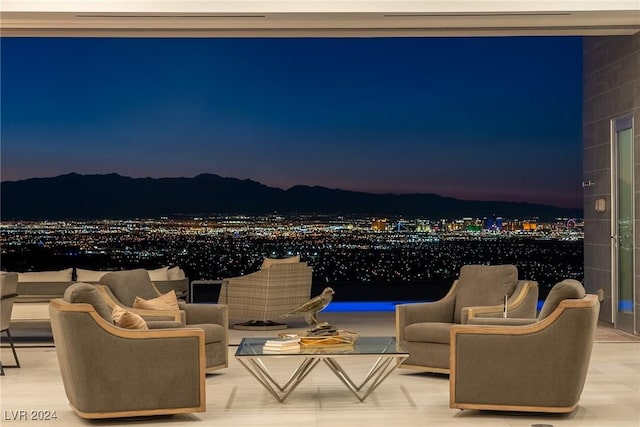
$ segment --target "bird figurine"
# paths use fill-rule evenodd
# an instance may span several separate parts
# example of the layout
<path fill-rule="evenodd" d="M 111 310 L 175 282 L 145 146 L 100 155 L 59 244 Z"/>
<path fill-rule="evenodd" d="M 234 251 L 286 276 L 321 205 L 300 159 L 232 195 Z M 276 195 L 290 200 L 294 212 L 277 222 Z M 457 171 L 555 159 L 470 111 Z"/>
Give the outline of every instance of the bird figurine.
<path fill-rule="evenodd" d="M 314 297 L 290 312 L 280 316 L 280 318 L 297 317 L 303 316 L 308 324 L 312 326 L 316 329 L 321 326 L 317 318 L 317 313 L 321 311 L 329 305 L 333 299 L 334 291 L 331 287 L 326 287 L 321 294 Z"/>

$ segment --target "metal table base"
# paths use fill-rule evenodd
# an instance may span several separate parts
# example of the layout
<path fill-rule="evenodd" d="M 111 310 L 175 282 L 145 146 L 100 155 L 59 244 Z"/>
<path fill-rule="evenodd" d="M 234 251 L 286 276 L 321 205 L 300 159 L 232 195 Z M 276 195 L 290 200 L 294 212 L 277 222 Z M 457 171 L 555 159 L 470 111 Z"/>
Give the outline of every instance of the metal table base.
<path fill-rule="evenodd" d="M 284 384 L 280 384 L 273 376 L 259 355 L 253 356 L 244 356 L 237 359 L 273 396 L 277 400 L 282 404 L 289 395 L 308 375 L 322 360 L 350 391 L 362 402 L 380 385 L 387 376 L 407 358 L 408 354 L 381 354 L 374 363 L 365 377 L 360 384 L 355 383 L 339 363 L 335 355 L 306 355 L 302 356 L 298 354 L 283 354 L 278 357 L 303 358 Z M 342 355 L 338 357 L 349 357 L 349 355 Z"/>

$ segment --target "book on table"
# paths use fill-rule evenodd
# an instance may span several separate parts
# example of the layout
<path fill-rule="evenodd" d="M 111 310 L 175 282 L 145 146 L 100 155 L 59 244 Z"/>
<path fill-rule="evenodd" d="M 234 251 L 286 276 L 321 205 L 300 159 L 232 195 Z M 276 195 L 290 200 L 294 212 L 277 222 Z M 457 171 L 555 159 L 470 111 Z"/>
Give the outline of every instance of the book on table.
<path fill-rule="evenodd" d="M 301 349 L 300 345 L 294 346 L 296 347 L 274 348 L 264 347 L 263 350 L 263 354 L 296 354 L 300 353 Z"/>
<path fill-rule="evenodd" d="M 275 339 L 266 341 L 263 347 L 263 351 L 268 352 L 295 352 L 300 350 L 300 338 L 294 338 L 292 339 Z"/>
<path fill-rule="evenodd" d="M 281 347 L 293 345 L 299 345 L 300 341 L 300 337 L 295 337 L 297 338 L 275 339 L 270 339 L 266 340 L 264 345 L 266 346 L 273 347 Z"/>

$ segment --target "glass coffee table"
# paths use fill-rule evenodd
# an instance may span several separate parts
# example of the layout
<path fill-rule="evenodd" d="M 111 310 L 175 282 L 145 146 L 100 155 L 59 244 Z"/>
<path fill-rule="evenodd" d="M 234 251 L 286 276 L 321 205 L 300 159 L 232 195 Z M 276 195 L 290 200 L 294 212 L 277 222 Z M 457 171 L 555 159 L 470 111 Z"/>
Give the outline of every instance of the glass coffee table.
<path fill-rule="evenodd" d="M 348 389 L 352 391 L 360 402 L 364 401 L 370 393 L 374 391 L 390 373 L 408 357 L 409 353 L 398 346 L 395 337 L 360 337 L 354 344 L 347 346 L 325 346 L 318 348 L 306 348 L 302 346 L 300 351 L 281 353 L 265 353 L 263 347 L 266 340 L 274 338 L 243 338 L 235 354 L 236 359 L 280 402 L 284 402 L 289 395 L 322 360 Z M 341 358 L 364 358 L 362 356 L 373 356 L 377 358 L 361 383 L 357 385 L 337 361 Z M 265 364 L 271 358 L 288 358 L 297 366 L 285 383 L 281 384 L 275 379 Z"/>

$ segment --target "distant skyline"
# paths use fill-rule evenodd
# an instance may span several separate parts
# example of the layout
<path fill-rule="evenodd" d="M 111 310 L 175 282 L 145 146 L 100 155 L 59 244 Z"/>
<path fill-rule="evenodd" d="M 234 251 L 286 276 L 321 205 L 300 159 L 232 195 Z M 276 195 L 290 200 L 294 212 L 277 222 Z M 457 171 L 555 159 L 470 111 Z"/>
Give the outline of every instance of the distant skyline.
<path fill-rule="evenodd" d="M 582 37 L 490 37 L 484 38 L 169 39 L 83 38 L 2 38 L 0 53 L 0 154 L 2 182 L 72 173 L 88 174 L 116 173 L 132 177 L 191 177 L 205 173 L 250 180 L 285 189 L 298 184 L 376 193 L 431 193 L 463 199 L 528 202 L 575 208 L 582 207 Z"/>

